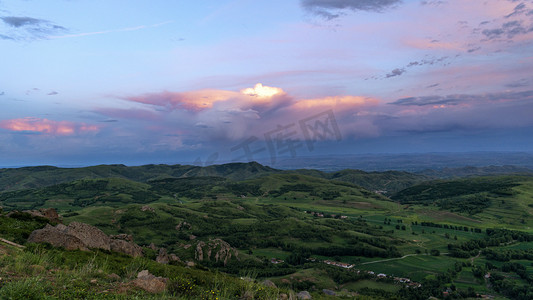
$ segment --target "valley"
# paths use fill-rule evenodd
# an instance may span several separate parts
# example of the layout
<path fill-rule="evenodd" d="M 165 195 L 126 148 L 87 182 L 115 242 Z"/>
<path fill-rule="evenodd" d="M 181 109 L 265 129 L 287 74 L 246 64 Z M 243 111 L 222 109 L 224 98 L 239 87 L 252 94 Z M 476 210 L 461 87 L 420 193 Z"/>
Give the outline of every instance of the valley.
<path fill-rule="evenodd" d="M 463 170 L 456 176 L 435 176 L 436 172 L 428 172 L 424 175 L 405 172 L 369 172 L 346 170 L 328 173 L 312 170 L 278 170 L 253 162 L 204 167 L 155 165 L 135 167 L 115 165 L 68 169 L 45 167 L 0 170 L 0 204 L 5 212 L 54 208 L 62 217 L 62 223 L 80 222 L 92 225 L 109 235 L 131 235 L 136 243 L 143 247 L 144 259 L 156 260 L 158 248 L 178 257 L 179 261 L 148 269 L 156 275 L 168 275 L 172 268 L 184 268 L 212 274 L 227 274 L 228 278 L 251 278 L 255 285 L 267 279 L 277 287 L 272 293 L 291 295 L 307 290 L 314 298 L 343 297 L 366 297 L 372 299 L 426 299 L 431 296 L 439 298 L 463 298 L 488 295 L 498 298 L 527 299 L 533 295 L 530 285 L 533 279 L 533 176 L 527 173 L 509 174 L 493 167 L 492 174 L 481 176 L 465 176 Z M 26 245 L 26 238 L 34 229 L 44 227 L 45 221 L 26 216 L 11 217 L 3 216 L 0 220 L 0 238 Z M 24 252 L 32 255 L 62 251 L 51 248 L 44 250 L 30 243 Z M 168 292 L 165 297 L 194 297 L 186 293 Z M 8 256 L 2 255 L 3 269 L 9 269 Z M 249 299 L 270 299 L 271 296 L 255 296 Z M 2 285 L 14 284 L 5 278 Z M 99 256 L 116 255 L 97 252 Z M 158 273 L 158 268 L 170 268 Z M 199 289 L 212 288 L 207 284 Z"/>

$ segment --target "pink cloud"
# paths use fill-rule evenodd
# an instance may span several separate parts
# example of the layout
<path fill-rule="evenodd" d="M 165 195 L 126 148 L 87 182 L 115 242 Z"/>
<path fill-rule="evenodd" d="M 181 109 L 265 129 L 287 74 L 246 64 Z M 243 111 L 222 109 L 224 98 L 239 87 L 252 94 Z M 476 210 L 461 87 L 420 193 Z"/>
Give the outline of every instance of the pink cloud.
<path fill-rule="evenodd" d="M 240 92 L 214 89 L 207 89 L 194 91 L 178 92 L 172 92 L 166 91 L 158 93 L 150 93 L 138 96 L 122 97 L 123 100 L 157 106 L 166 108 L 170 110 L 183 110 L 195 112 L 199 112 L 211 109 L 216 106 L 225 109 L 233 108 L 248 109 L 254 107 L 262 107 L 274 105 L 287 94 L 280 88 L 272 87 L 257 83 L 254 87 L 243 89 Z"/>
<path fill-rule="evenodd" d="M 192 111 L 200 111 L 211 108 L 213 107 L 214 103 L 227 100 L 239 94 L 234 92 L 219 90 L 198 90 L 200 91 L 181 92 L 170 92 L 166 91 L 159 93 L 151 93 L 138 96 L 128 97 L 122 98 L 129 101 L 153 105 L 162 107 L 166 107 L 173 110 L 182 109 Z"/>
<path fill-rule="evenodd" d="M 28 117 L 26 118 L 6 120 L 0 121 L 0 128 L 16 132 L 37 132 L 50 135 L 61 136 L 66 136 L 89 132 L 98 132 L 100 128 L 98 126 L 81 123 L 76 123 L 68 121 L 57 121 L 51 120 Z"/>
<path fill-rule="evenodd" d="M 358 96 L 329 96 L 331 97 L 326 97 L 314 99 L 306 99 L 298 101 L 291 107 L 296 110 L 323 109 L 333 108 L 340 109 L 347 109 L 364 106 L 365 105 L 375 105 L 379 103 L 379 100 L 373 98 Z"/>

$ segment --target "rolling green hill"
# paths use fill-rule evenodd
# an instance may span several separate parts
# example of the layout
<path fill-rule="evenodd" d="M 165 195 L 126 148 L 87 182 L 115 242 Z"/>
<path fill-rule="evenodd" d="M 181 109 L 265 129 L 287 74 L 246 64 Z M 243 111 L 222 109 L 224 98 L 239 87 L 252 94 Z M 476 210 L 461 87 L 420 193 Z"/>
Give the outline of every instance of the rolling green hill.
<path fill-rule="evenodd" d="M 397 201 L 402 204 L 435 207 L 440 209 L 459 213 L 490 224 L 513 225 L 522 227 L 533 226 L 533 176 L 484 176 L 464 179 L 430 181 L 403 190 L 392 196 L 392 200 Z"/>
<path fill-rule="evenodd" d="M 2 177 L 3 182 L 19 182 L 0 192 L 0 205 L 5 210 L 55 207 L 63 216 L 64 224 L 76 221 L 95 225 L 107 234 L 129 234 L 146 249 L 147 256 L 154 258 L 156 254 L 149 246 L 163 247 L 183 261 L 193 261 L 211 276 L 217 272 L 268 279 L 284 289 L 297 291 L 310 290 L 317 299 L 323 296 L 322 289 L 332 289 L 341 294 L 358 293 L 367 297 L 410 299 L 426 299 L 431 296 L 441 297 L 446 290 L 457 298 L 472 296 L 478 293 L 513 299 L 526 299 L 533 281 L 533 257 L 530 252 L 533 241 L 533 176 L 488 176 L 441 180 L 403 172 L 365 172 L 354 170 L 325 173 L 315 170 L 279 171 L 251 163 L 206 167 L 152 165 L 139 167 L 101 166 L 68 170 L 44 167 L 28 168 L 10 170 L 11 175 Z M 33 229 L 44 226 L 43 219 L 28 219 L 27 214 L 14 214 L 9 218 L 0 216 L 0 237 L 22 243 Z M 198 260 L 198 248 L 214 241 L 221 241 L 239 254 L 226 263 L 209 260 Z M 370 189 L 388 187 L 390 191 L 399 190 L 389 198 Z M 54 180 L 67 180 L 69 171 L 86 177 L 50 185 Z M 407 278 L 421 287 L 408 287 L 397 278 Z M 11 262 L 0 262 L 0 267 L 5 266 L 12 273 Z M 39 182 L 48 173 L 50 181 Z M 483 278 L 488 273 L 495 274 L 493 278 Z M 66 257 L 72 254 L 53 253 Z M 32 184 L 38 187 L 21 188 Z"/>
<path fill-rule="evenodd" d="M 242 180 L 277 172 L 280 171 L 264 166 L 254 162 L 249 163 L 236 163 L 204 167 L 185 165 L 149 165 L 128 167 L 123 165 L 106 165 L 78 168 L 59 168 L 50 166 L 30 167 L 7 169 L 0 169 L 0 191 L 8 191 L 32 188 L 39 188 L 81 179 L 112 178 L 121 178 L 139 182 L 145 182 L 156 179 L 205 176 L 214 176 L 223 177 L 234 180 Z"/>

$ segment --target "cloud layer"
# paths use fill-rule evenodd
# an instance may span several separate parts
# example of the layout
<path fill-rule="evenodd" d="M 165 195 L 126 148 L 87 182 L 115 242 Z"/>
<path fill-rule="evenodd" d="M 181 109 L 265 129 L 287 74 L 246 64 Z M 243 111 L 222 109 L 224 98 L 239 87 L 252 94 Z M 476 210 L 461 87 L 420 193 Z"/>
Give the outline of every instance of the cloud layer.
<path fill-rule="evenodd" d="M 54 23 L 44 19 L 40 19 L 24 16 L 2 16 L 0 19 L 7 28 L 0 32 L 0 39 L 9 40 L 31 40 L 47 38 L 49 35 L 62 33 L 68 31 L 65 27 L 54 24 Z M 2 30 L 1 26 L 0 30 Z"/>
<path fill-rule="evenodd" d="M 346 10 L 357 11 L 364 11 L 381 12 L 402 2 L 399 0 L 301 0 L 302 7 L 310 12 L 327 19 L 333 19 L 339 17 L 342 12 Z"/>
<path fill-rule="evenodd" d="M 0 128 L 2 128 L 14 132 L 33 134 L 41 134 L 59 136 L 69 136 L 92 132 L 98 132 L 100 127 L 96 126 L 66 121 L 56 121 L 52 120 L 27 117 L 28 118 L 4 120 L 0 121 Z"/>

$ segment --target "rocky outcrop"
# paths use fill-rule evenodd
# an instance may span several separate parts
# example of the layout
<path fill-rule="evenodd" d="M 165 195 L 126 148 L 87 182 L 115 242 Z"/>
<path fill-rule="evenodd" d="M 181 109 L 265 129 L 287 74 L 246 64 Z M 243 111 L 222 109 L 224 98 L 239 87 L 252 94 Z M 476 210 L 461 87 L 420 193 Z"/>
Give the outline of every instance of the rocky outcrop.
<path fill-rule="evenodd" d="M 97 228 L 91 225 L 83 223 L 77 222 L 71 222 L 66 228 L 65 233 L 76 237 L 80 239 L 84 243 L 87 248 L 101 249 L 106 250 L 111 250 L 110 245 L 111 239 L 104 232 Z"/>
<path fill-rule="evenodd" d="M 159 263 L 164 264 L 168 264 L 169 262 L 180 261 L 181 261 L 179 257 L 175 254 L 171 253 L 169 255 L 166 248 L 158 248 L 154 245 L 152 244 L 148 247 L 150 248 L 158 253 L 158 254 L 155 260 Z"/>
<path fill-rule="evenodd" d="M 144 270 L 139 272 L 136 279 L 133 282 L 134 285 L 148 292 L 153 293 L 161 293 L 166 289 L 168 278 L 158 277 L 152 274 L 148 270 Z"/>
<path fill-rule="evenodd" d="M 190 230 L 192 227 L 188 222 L 184 221 L 180 222 L 175 228 L 177 231 L 188 229 Z"/>
<path fill-rule="evenodd" d="M 144 211 L 155 212 L 155 209 L 147 205 L 141 207 L 141 211 Z"/>
<path fill-rule="evenodd" d="M 277 288 L 276 284 L 270 280 L 265 280 L 262 282 L 262 286 L 263 285 L 267 287 Z"/>
<path fill-rule="evenodd" d="M 143 248 L 138 245 L 132 242 L 124 241 L 125 240 L 112 239 L 110 242 L 110 250 L 113 251 L 123 253 L 129 255 L 133 257 L 139 257 L 143 256 Z"/>
<path fill-rule="evenodd" d="M 28 238 L 28 242 L 39 243 L 49 243 L 56 247 L 62 247 L 68 250 L 81 250 L 86 251 L 90 249 L 97 249 L 110 250 L 122 253 L 136 257 L 142 255 L 142 248 L 128 239 L 132 240 L 131 236 L 126 236 L 118 235 L 111 238 L 99 229 L 91 225 L 77 222 L 72 222 L 67 226 L 60 224 L 54 227 L 48 224 L 44 228 L 33 231 Z M 125 238 L 125 240 L 118 238 Z"/>
<path fill-rule="evenodd" d="M 297 294 L 297 299 L 312 299 L 312 297 L 309 292 L 305 291 L 302 291 Z"/>
<path fill-rule="evenodd" d="M 169 258 L 171 262 L 174 261 L 181 261 L 181 259 L 176 255 L 172 253 L 172 254 L 169 255 Z"/>
<path fill-rule="evenodd" d="M 226 242 L 221 239 L 213 239 L 206 243 L 202 241 L 199 241 L 196 247 L 195 253 L 195 257 L 198 261 L 209 260 L 214 259 L 216 262 L 223 261 L 225 266 L 234 255 L 238 260 L 238 251 L 230 246 L 230 244 Z"/>
<path fill-rule="evenodd" d="M 62 218 L 57 212 L 54 208 L 42 208 L 38 210 L 25 210 L 21 212 L 23 213 L 27 213 L 35 217 L 39 217 L 47 219 L 52 223 L 60 223 L 62 222 Z M 7 214 L 8 217 L 13 214 L 18 213 L 18 211 L 14 211 Z"/>
<path fill-rule="evenodd" d="M 168 264 L 169 262 L 169 257 L 166 249 L 165 248 L 161 248 L 160 247 L 158 256 L 156 258 L 156 262 L 163 264 Z"/>
<path fill-rule="evenodd" d="M 157 251 L 157 248 L 154 243 L 150 243 L 150 245 L 148 247 L 154 251 Z"/>
<path fill-rule="evenodd" d="M 87 246 L 78 238 L 74 236 L 68 234 L 63 230 L 59 228 L 47 224 L 43 229 L 36 230 L 31 233 L 28 239 L 28 242 L 35 243 L 49 243 L 56 247 L 62 247 L 68 250 L 88 250 Z"/>

